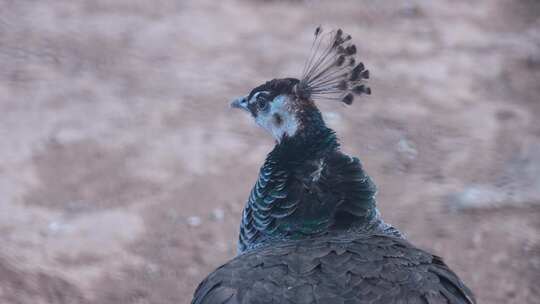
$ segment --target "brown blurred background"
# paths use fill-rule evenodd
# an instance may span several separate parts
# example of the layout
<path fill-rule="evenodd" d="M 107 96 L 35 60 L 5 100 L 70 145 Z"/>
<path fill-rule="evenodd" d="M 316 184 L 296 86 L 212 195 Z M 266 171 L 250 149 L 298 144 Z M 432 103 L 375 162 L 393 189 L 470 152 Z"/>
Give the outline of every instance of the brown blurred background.
<path fill-rule="evenodd" d="M 540 21 L 540 2 L 531 0 L 433 1 L 313 1 L 63 0 L 48 1 L 0 0 L 0 303 L 188 303 L 195 287 L 208 272 L 234 256 L 240 211 L 267 152 L 273 145 L 271 138 L 255 127 L 245 114 L 228 109 L 228 100 L 273 77 L 298 76 L 308 53 L 315 26 L 340 27 L 351 34 L 367 67 L 372 71 L 372 95 L 349 107 L 331 103 L 320 103 L 329 124 L 339 133 L 345 151 L 360 157 L 379 187 L 379 205 L 385 219 L 403 231 L 416 245 L 443 256 L 477 294 L 480 303 L 538 303 L 540 280 Z"/>

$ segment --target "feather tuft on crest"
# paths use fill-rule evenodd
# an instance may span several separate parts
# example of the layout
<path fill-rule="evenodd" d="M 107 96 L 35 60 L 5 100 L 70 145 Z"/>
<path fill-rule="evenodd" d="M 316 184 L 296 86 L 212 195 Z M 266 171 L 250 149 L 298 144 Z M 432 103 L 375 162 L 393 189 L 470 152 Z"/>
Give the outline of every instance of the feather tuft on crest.
<path fill-rule="evenodd" d="M 315 36 L 318 36 L 322 31 L 322 27 L 320 26 L 318 26 L 315 31 Z"/>
<path fill-rule="evenodd" d="M 365 94 L 370 95 L 371 93 L 371 92 L 370 88 L 362 84 L 363 85 L 358 85 L 352 88 L 352 92 L 358 95 Z"/>
<path fill-rule="evenodd" d="M 342 98 L 342 102 L 343 102 L 348 105 L 351 105 L 354 99 L 354 95 L 352 93 L 348 93 Z"/>
<path fill-rule="evenodd" d="M 345 33 L 340 29 L 328 32 L 324 32 L 320 26 L 315 29 L 315 38 L 312 44 L 311 53 L 306 62 L 300 82 L 296 85 L 295 90 L 298 97 L 303 98 L 335 100 L 351 105 L 354 99 L 354 95 L 371 94 L 371 89 L 365 85 L 366 79 L 369 79 L 369 71 L 365 69 L 363 62 L 357 63 L 355 57 L 357 50 L 356 45 L 351 43 L 351 36 Z"/>

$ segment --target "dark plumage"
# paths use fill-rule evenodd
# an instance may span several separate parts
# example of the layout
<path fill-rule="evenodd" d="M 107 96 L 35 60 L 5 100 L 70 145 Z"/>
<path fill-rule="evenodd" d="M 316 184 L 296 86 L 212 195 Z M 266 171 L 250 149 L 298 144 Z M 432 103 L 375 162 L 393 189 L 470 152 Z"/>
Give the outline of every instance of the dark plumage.
<path fill-rule="evenodd" d="M 470 292 L 453 272 L 437 257 L 417 249 L 403 239 L 381 235 L 371 235 L 361 236 L 339 236 L 278 243 L 247 252 L 237 257 L 211 274 L 200 285 L 195 294 L 193 304 L 214 303 L 303 303 L 308 304 L 315 303 L 334 304 L 379 303 L 383 304 L 398 303 L 475 303 Z"/>
<path fill-rule="evenodd" d="M 376 207 L 376 186 L 364 170 L 359 160 L 341 153 L 334 131 L 328 128 L 314 102 L 318 98 L 315 92 L 334 91 L 344 103 L 351 104 L 353 94 L 370 94 L 370 88 L 359 81 L 349 81 L 353 74 L 363 80 L 369 76 L 362 63 L 353 67 L 349 66 L 346 74 L 339 77 L 331 89 L 326 89 L 309 81 L 310 77 L 275 79 L 252 90 L 247 96 L 236 99 L 232 105 L 248 111 L 258 124 L 275 137 L 277 143 L 265 160 L 243 211 L 238 242 L 238 256 L 209 275 L 197 288 L 192 303 L 196 304 L 241 303 L 457 303 L 475 303 L 472 293 L 444 263 L 442 259 L 414 247 L 404 239 L 398 230 L 383 222 Z M 339 46 L 350 37 L 337 30 L 333 43 Z M 308 67 L 307 75 L 321 74 L 324 78 L 336 65 L 322 73 Z"/>
<path fill-rule="evenodd" d="M 358 159 L 348 157 L 339 151 L 336 139 L 332 131 L 319 126 L 297 141 L 287 140 L 276 146 L 264 164 L 244 210 L 239 239 L 239 256 L 218 269 L 202 282 L 195 293 L 193 303 L 370 303 L 436 303 L 475 303 L 472 294 L 453 272 L 437 257 L 416 248 L 402 238 L 398 231 L 385 223 L 379 218 L 375 204 L 376 186 L 364 172 Z M 318 159 L 324 158 L 324 167 L 320 169 Z"/>
<path fill-rule="evenodd" d="M 239 251 L 241 252 L 270 240 L 294 239 L 323 234 L 337 225 L 342 229 L 354 228 L 358 224 L 365 224 L 375 217 L 375 199 L 376 187 L 369 177 L 364 173 L 358 159 L 349 157 L 338 151 L 338 144 L 334 133 L 323 125 L 308 130 L 299 138 L 287 139 L 275 147 L 269 155 L 260 171 L 258 180 L 252 191 L 243 213 L 239 241 Z M 322 124 L 322 118 L 314 113 L 307 113 L 314 118 L 313 125 Z"/>

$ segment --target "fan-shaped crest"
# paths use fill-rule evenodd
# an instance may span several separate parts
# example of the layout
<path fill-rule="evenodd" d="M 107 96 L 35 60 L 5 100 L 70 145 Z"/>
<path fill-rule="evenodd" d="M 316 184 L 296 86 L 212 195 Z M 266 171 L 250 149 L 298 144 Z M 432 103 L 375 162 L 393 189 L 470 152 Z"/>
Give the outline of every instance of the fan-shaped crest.
<path fill-rule="evenodd" d="M 355 95 L 366 94 L 371 94 L 371 89 L 365 85 L 365 80 L 369 78 L 369 70 L 366 70 L 362 62 L 356 62 L 355 56 L 357 51 L 356 47 L 351 41 L 351 36 L 346 34 L 340 29 L 324 33 L 320 26 L 315 29 L 315 37 L 311 48 L 311 52 L 306 62 L 301 79 L 295 90 L 298 96 L 304 98 L 335 100 L 343 102 L 349 105 L 353 102 Z"/>

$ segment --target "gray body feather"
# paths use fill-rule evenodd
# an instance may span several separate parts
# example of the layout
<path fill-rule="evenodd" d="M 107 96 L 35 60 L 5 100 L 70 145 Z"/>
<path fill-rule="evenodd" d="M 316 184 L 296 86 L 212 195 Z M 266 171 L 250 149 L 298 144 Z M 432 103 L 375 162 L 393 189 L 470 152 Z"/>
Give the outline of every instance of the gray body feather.
<path fill-rule="evenodd" d="M 422 303 L 426 304 L 443 303 L 455 304 L 460 303 L 469 304 L 475 302 L 470 291 L 450 269 L 437 257 L 416 248 L 403 239 L 386 235 L 357 235 L 353 237 L 341 235 L 337 237 L 328 236 L 322 238 L 276 243 L 245 252 L 213 272 L 196 290 L 192 304 L 209 304 L 306 303 L 334 303 L 338 304 L 377 303 L 385 304 L 396 303 Z"/>

